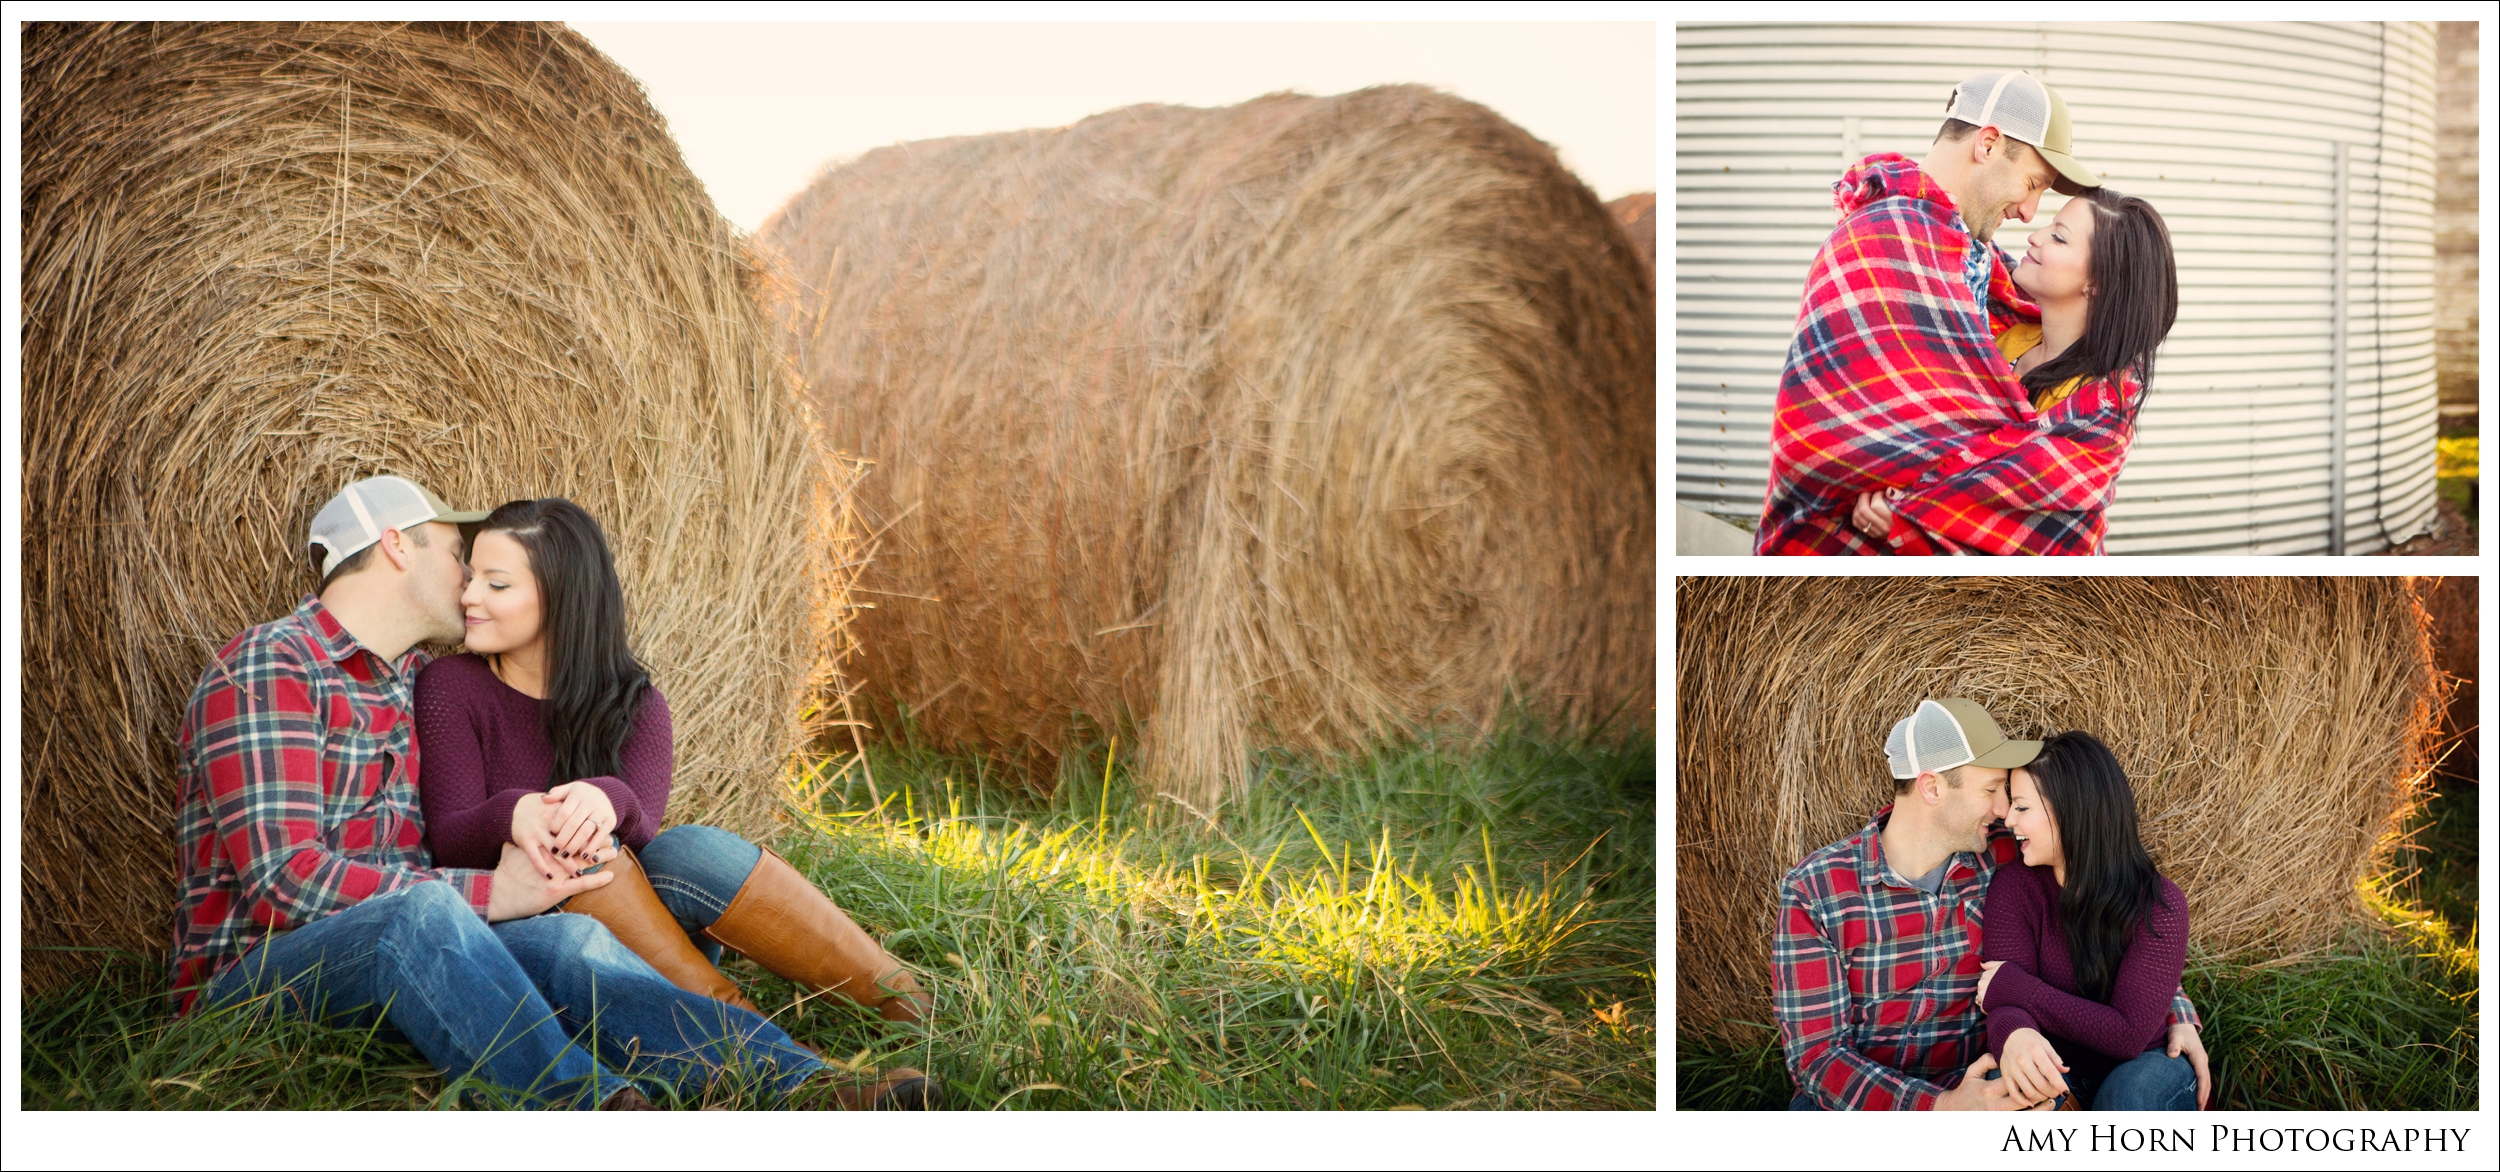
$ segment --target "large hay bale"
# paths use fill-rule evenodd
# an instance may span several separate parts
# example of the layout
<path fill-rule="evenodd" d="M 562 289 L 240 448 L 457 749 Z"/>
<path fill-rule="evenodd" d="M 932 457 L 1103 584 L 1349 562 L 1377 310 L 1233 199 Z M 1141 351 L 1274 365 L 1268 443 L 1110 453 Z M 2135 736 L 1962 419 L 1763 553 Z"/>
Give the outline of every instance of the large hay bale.
<path fill-rule="evenodd" d="M 758 234 L 790 267 L 783 317 L 799 367 L 836 444 L 879 463 L 862 497 L 887 532 L 862 587 L 878 609 L 862 618 L 861 686 L 933 741 L 1049 763 L 1081 720 L 1142 724 L 1144 765 L 1156 785 L 1204 811 L 1240 781 L 1245 752 L 1260 745 L 1343 746 L 1431 721 L 1487 721 L 1511 687 L 1532 703 L 1648 719 L 1653 699 L 1654 298 L 1623 230 L 1544 145 L 1483 107 L 1417 86 L 1324 97 L 1276 94 L 1228 109 L 1134 106 L 1057 129 L 902 144 L 827 170 Z"/>
<path fill-rule="evenodd" d="M 171 920 L 174 738 L 191 688 L 213 652 L 243 627 L 282 615 L 313 587 L 300 544 L 312 512 L 350 478 L 406 472 L 461 504 L 561 493 L 600 516 L 615 544 L 639 649 L 673 703 L 678 738 L 673 815 L 759 832 L 771 823 L 778 772 L 800 738 L 795 700 L 829 641 L 811 626 L 842 587 L 808 537 L 834 502 L 799 400 L 753 296 L 754 272 L 635 82 L 576 34 L 550 25 L 31 25 L 24 39 L 24 942 L 162 950 Z M 75 954 L 29 952 L 28 976 L 46 981 L 73 969 Z"/>
<path fill-rule="evenodd" d="M 2148 848 L 2189 897 L 2195 945 L 2224 956 L 2281 957 L 2333 943 L 2361 911 L 2354 884 L 2378 864 L 2390 834 L 2424 788 L 2442 697 L 2421 604 L 2401 578 L 1684 578 L 1677 591 L 1677 1022 L 1684 1033 L 1743 1032 L 1731 1023 L 1770 1023 L 1770 938 L 1780 876 L 1809 852 L 1851 834 L 1892 797 L 1882 746 L 1890 726 L 1925 696 L 1965 695 L 1980 700 L 2014 737 L 2081 728 L 2105 739 L 2134 780 Z"/>

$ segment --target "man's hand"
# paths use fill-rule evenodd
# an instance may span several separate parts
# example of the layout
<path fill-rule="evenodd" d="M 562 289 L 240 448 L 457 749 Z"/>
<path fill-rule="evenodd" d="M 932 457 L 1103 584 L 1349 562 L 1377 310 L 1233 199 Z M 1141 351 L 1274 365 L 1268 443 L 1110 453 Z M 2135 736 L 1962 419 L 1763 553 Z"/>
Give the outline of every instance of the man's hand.
<path fill-rule="evenodd" d="M 2198 1109 L 2206 1109 L 2212 1084 L 2207 1055 L 2201 1041 L 2201 1034 L 2197 1026 L 2184 1022 L 2174 1022 L 2168 1027 L 2167 1054 L 2171 1057 L 2187 1056 L 2196 1073 Z"/>
<path fill-rule="evenodd" d="M 583 876 L 567 874 L 550 880 L 522 849 L 507 842 L 503 847 L 500 861 L 492 876 L 488 916 L 490 922 L 529 917 L 545 911 L 575 894 L 601 887 L 614 880 L 614 873 L 605 871 Z"/>
<path fill-rule="evenodd" d="M 571 859 L 579 866 L 581 857 L 591 852 L 596 844 L 604 844 L 615 828 L 617 819 L 611 800 L 599 787 L 581 780 L 553 787 L 543 796 L 555 806 L 544 814 L 552 847 L 560 857 Z"/>
<path fill-rule="evenodd" d="M 2032 1103 L 2017 1097 L 2009 1079 L 1987 1079 L 1987 1072 L 1997 1069 L 1998 1063 L 1993 1055 L 1983 1054 L 1968 1067 L 1960 1084 L 1939 1096 L 1934 1109 L 1941 1111 L 2010 1111 L 2027 1109 Z"/>
<path fill-rule="evenodd" d="M 2035 1029 L 2023 1028 L 2012 1032 L 2003 1049 L 2004 1081 L 2012 1082 L 2015 1096 L 2026 1104 L 2051 1098 L 2069 1089 L 2061 1074 L 2068 1069 L 2045 1037 Z"/>
<path fill-rule="evenodd" d="M 1985 1011 L 1986 995 L 1996 971 L 2006 962 L 1998 961 L 1987 961 L 1982 963 L 1982 975 L 1974 995 L 1975 1002 Z"/>

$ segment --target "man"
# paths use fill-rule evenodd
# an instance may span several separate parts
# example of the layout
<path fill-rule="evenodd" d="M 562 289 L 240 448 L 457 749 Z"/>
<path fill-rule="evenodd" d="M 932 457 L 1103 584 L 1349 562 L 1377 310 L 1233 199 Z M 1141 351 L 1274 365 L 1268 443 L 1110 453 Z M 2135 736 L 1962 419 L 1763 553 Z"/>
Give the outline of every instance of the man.
<path fill-rule="evenodd" d="M 2029 73 L 1998 71 L 1973 76 L 1954 89 L 1944 123 L 1924 160 L 1877 154 L 1854 165 L 1834 187 L 1843 216 L 1809 269 L 1797 331 L 1783 370 L 1772 427 L 1771 475 L 1755 547 L 1760 554 L 1913 553 L 2091 553 L 2099 540 L 2088 511 L 2105 506 L 2132 431 L 2132 418 L 2064 417 L 2043 425 L 1993 342 L 1997 332 L 2039 313 L 2013 283 L 2004 257 L 1990 244 L 2002 223 L 2031 219 L 2046 189 L 2072 195 L 2100 182 L 2075 156 L 2064 100 Z M 1859 496 L 1890 494 L 1889 533 L 1877 539 L 1852 524 Z"/>
<path fill-rule="evenodd" d="M 1996 1078 L 1976 993 L 1981 967 L 1974 937 L 1983 929 L 1983 898 L 1993 869 L 2018 857 L 2011 835 L 2002 828 L 2010 769 L 2032 762 L 2041 742 L 2008 740 L 1980 704 L 1959 698 L 1927 701 L 1894 726 L 1886 744 L 1897 798 L 1856 835 L 1812 853 L 1784 877 L 1774 943 L 1774 1006 L 1790 1074 L 1799 1092 L 1793 1109 L 2010 1110 L 2040 1106 L 2015 1099 L 2010 1082 Z M 2193 1007 L 2182 992 L 2175 995 L 2167 1051 L 2188 1057 L 2196 1072 L 2200 1105 L 2210 1091 L 2210 1078 Z"/>
<path fill-rule="evenodd" d="M 822 1062 L 758 1015 L 677 989 L 587 916 L 539 914 L 612 878 L 589 869 L 613 852 L 570 861 L 583 870 L 548 872 L 508 843 L 494 871 L 431 867 L 424 845 L 412 697 L 423 642 L 461 639 L 466 571 L 457 524 L 485 519 L 485 512 L 456 512 L 412 480 L 387 475 L 350 483 L 313 518 L 309 549 L 321 586 L 289 615 L 239 634 L 204 670 L 180 731 L 179 893 L 172 988 L 179 1012 L 256 1002 L 343 1025 L 389 1024 L 448 1076 L 471 1076 L 526 1105 L 649 1109 L 635 1077 L 693 1091 L 732 1068 L 812 1105 L 919 1106 L 928 1086 L 907 1070 L 870 1090 L 818 1080 Z"/>

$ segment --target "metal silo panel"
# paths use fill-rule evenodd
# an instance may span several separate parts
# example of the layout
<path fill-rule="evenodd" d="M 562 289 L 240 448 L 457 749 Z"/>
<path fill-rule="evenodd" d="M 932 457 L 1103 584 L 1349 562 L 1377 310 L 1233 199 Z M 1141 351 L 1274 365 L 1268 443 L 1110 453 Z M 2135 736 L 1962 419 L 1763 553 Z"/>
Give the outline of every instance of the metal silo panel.
<path fill-rule="evenodd" d="M 2432 33 L 2426 24 L 2289 25 L 1679 25 L 1676 54 L 1676 493 L 1685 504 L 1747 523 L 1758 512 L 1767 475 L 1768 419 L 1807 264 L 1835 221 L 1828 188 L 1846 162 L 1879 150 L 1924 154 L 1954 81 L 1985 66 L 2027 67 L 2060 89 L 2074 111 L 2080 155 L 2119 189 L 2152 200 L 2171 226 L 2180 268 L 2182 315 L 2165 347 L 2109 521 L 2112 552 L 2327 552 L 2338 322 L 2342 323 L 2345 551 L 2368 552 L 2426 529 L 2431 518 L 2436 399 L 2431 350 Z M 1999 243 L 2015 245 L 2063 204 L 2052 195 L 2033 224 L 2007 227 Z M 2340 215 L 2342 296 L 2337 290 Z"/>

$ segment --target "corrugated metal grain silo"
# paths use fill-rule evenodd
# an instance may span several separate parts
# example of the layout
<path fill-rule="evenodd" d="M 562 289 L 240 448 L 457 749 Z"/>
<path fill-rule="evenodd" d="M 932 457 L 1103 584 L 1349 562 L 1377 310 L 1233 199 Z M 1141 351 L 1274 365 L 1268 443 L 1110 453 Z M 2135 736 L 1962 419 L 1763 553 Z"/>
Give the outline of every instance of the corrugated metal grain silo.
<path fill-rule="evenodd" d="M 1955 82 L 1984 68 L 2025 67 L 2057 88 L 2072 109 L 2077 155 L 2119 190 L 2151 200 L 2171 226 L 2183 306 L 2163 352 L 2109 520 L 2112 553 L 2368 553 L 2429 530 L 2433 522 L 2437 394 L 2433 362 L 2434 30 L 2427 22 L 2321 24 L 1680 24 L 1676 30 L 1675 297 L 1676 493 L 1680 502 L 1751 526 L 1767 482 L 1768 419 L 1808 263 L 1836 221 L 1829 188 L 1846 164 L 1877 150 L 1924 156 Z M 2049 195 L 2032 224 L 2002 227 L 1997 241 L 2015 246 L 2064 202 Z"/>

